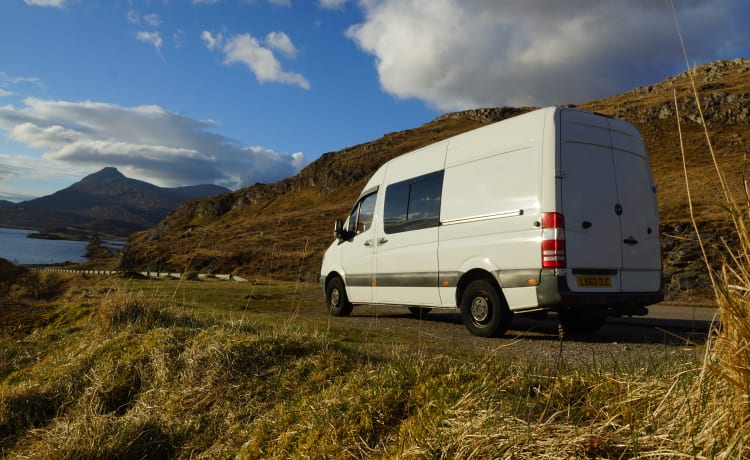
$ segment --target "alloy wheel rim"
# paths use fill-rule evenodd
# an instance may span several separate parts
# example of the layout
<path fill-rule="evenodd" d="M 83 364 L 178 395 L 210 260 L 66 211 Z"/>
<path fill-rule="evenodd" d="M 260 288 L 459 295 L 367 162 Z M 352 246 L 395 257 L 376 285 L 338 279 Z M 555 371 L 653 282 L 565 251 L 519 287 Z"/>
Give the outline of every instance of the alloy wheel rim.
<path fill-rule="evenodd" d="M 338 307 L 340 300 L 340 293 L 338 289 L 333 289 L 331 292 L 331 297 L 330 304 L 331 302 L 331 307 L 336 308 Z"/>
<path fill-rule="evenodd" d="M 472 317 L 476 322 L 481 323 L 485 322 L 489 316 L 489 304 L 486 298 L 481 296 L 473 298 L 470 309 Z"/>

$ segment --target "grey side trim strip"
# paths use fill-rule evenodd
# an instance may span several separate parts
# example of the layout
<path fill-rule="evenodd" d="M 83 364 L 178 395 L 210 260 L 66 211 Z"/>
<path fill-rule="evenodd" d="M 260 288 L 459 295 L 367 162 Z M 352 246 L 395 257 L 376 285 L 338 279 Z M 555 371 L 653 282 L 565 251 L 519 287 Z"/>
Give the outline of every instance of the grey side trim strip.
<path fill-rule="evenodd" d="M 354 275 L 350 274 L 346 276 L 346 283 L 351 286 L 362 287 L 366 286 L 385 287 L 456 287 L 463 273 L 457 272 L 426 272 L 404 273 L 387 273 L 379 274 L 375 277 L 369 274 Z M 513 288 L 535 286 L 529 283 L 530 279 L 539 282 L 541 269 L 522 269 L 518 270 L 502 270 L 494 274 L 503 288 Z"/>
<path fill-rule="evenodd" d="M 358 274 L 354 275 L 355 274 L 347 274 L 345 278 L 345 282 L 350 286 L 360 287 L 367 286 L 371 286 L 374 279 L 371 274 L 361 274 L 363 275 Z"/>
<path fill-rule="evenodd" d="M 376 287 L 431 287 L 433 288 L 438 286 L 438 272 L 424 272 L 422 273 L 407 273 L 385 274 L 378 274 L 376 278 Z"/>
<path fill-rule="evenodd" d="M 523 215 L 524 212 L 522 208 L 518 210 L 507 211 L 496 213 L 486 214 L 457 219 L 453 219 L 441 221 L 441 225 L 451 225 L 471 222 L 494 219 L 510 217 Z"/>

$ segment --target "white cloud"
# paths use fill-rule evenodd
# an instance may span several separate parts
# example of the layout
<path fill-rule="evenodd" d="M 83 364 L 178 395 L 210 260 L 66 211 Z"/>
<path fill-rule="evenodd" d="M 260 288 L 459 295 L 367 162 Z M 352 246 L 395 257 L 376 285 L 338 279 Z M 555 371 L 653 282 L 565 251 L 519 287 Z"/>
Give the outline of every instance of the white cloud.
<path fill-rule="evenodd" d="M 296 57 L 297 53 L 297 50 L 287 35 L 283 32 L 271 32 L 266 36 L 265 41 L 266 45 L 270 48 L 280 52 L 285 55 L 292 58 Z"/>
<path fill-rule="evenodd" d="M 234 188 L 250 185 L 256 182 L 274 182 L 297 172 L 307 163 L 301 153 L 283 154 L 261 147 L 246 147 L 208 130 L 214 126 L 214 122 L 197 120 L 167 111 L 157 106 L 143 106 L 128 108 L 106 103 L 53 101 L 28 98 L 21 109 L 10 106 L 0 107 L 0 129 L 8 131 L 9 138 L 24 145 L 44 151 L 44 159 L 55 164 L 81 168 L 115 166 L 128 176 L 167 186 L 214 183 Z"/>
<path fill-rule="evenodd" d="M 28 5 L 34 6 L 49 7 L 53 7 L 62 8 L 66 0 L 23 0 Z"/>
<path fill-rule="evenodd" d="M 144 21 L 149 25 L 153 27 L 157 27 L 162 23 L 161 19 L 159 15 L 155 13 L 151 13 L 153 14 L 148 14 L 143 16 Z"/>
<path fill-rule="evenodd" d="M 681 69 L 682 56 L 675 36 L 673 19 L 665 3 L 646 0 L 627 2 L 604 2 L 597 0 L 498 2 L 494 0 L 461 1 L 457 0 L 384 0 L 359 2 L 365 13 L 365 21 L 349 28 L 347 34 L 364 51 L 374 56 L 381 85 L 385 91 L 399 98 L 418 98 L 443 111 L 482 106 L 511 105 L 541 105 L 582 102 L 653 82 L 652 78 L 668 77 Z M 750 9 L 744 2 L 686 0 L 679 4 L 680 21 L 688 37 L 688 50 L 698 62 L 737 41 L 745 29 L 738 21 L 747 15 L 731 10 Z"/>
<path fill-rule="evenodd" d="M 136 39 L 139 41 L 150 44 L 154 47 L 157 53 L 161 57 L 161 47 L 163 42 L 159 32 L 139 31 L 136 35 Z"/>
<path fill-rule="evenodd" d="M 223 41 L 222 34 L 220 33 L 214 35 L 210 32 L 204 30 L 201 35 L 201 37 L 206 43 L 207 48 L 212 51 L 220 47 Z"/>
<path fill-rule="evenodd" d="M 36 77 L 23 77 L 8 75 L 7 73 L 0 71 L 0 83 L 6 83 L 10 85 L 25 84 L 31 84 L 35 85 L 39 87 L 45 87 L 40 78 Z"/>
<path fill-rule="evenodd" d="M 201 36 L 209 50 L 222 49 L 225 64 L 233 64 L 237 63 L 244 64 L 256 77 L 259 82 L 275 82 L 295 85 L 305 89 L 310 89 L 310 84 L 304 76 L 298 73 L 285 71 L 271 49 L 260 44 L 258 40 L 249 34 L 235 35 L 224 42 L 220 34 L 214 35 L 204 30 Z M 274 47 L 285 47 L 285 54 L 292 50 L 296 53 L 296 49 L 284 32 L 273 32 L 266 37 L 267 45 Z"/>
<path fill-rule="evenodd" d="M 319 0 L 318 2 L 320 6 L 321 7 L 327 9 L 339 9 L 343 7 L 347 2 L 347 0 Z"/>
<path fill-rule="evenodd" d="M 5 97 L 9 97 L 24 93 L 28 93 L 30 89 L 32 90 L 39 89 L 45 89 L 46 87 L 42 80 L 36 77 L 27 77 L 10 75 L 4 72 L 0 71 L 0 98 Z M 34 88 L 29 88 L 30 86 Z"/>

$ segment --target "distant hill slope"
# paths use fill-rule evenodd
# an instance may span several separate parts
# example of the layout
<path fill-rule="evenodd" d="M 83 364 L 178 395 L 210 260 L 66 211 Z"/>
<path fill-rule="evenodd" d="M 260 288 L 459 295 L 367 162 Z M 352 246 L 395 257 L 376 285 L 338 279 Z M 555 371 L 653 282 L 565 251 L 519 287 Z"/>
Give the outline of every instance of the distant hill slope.
<path fill-rule="evenodd" d="M 153 226 L 187 199 L 208 196 L 228 192 L 227 188 L 211 185 L 184 187 L 171 189 L 159 187 L 146 182 L 128 178 L 121 174 L 116 168 L 106 167 L 100 171 L 90 175 L 67 188 L 46 196 L 9 206 L 0 206 L 0 221 L 3 225 L 25 227 L 48 231 L 68 231 L 95 232 L 118 236 L 124 236 Z"/>
<path fill-rule="evenodd" d="M 179 271 L 193 270 L 236 273 L 251 277 L 257 276 L 296 279 L 299 273 L 307 281 L 316 281 L 323 251 L 333 239 L 332 230 L 334 219 L 344 217 L 369 176 L 388 159 L 453 135 L 530 110 L 526 108 L 486 108 L 447 114 L 419 127 L 385 135 L 377 140 L 323 155 L 295 176 L 274 184 L 254 186 L 218 196 L 186 202 L 153 229 L 132 236 L 122 261 L 122 268 Z M 636 125 L 642 134 L 648 150 L 658 189 L 658 198 L 664 230 L 665 259 L 668 287 L 675 295 L 705 286 L 699 254 L 692 243 L 676 243 L 673 233 L 684 232 L 689 218 L 674 103 L 674 90 L 677 94 L 694 202 L 700 220 L 715 227 L 723 217 L 716 204 L 721 198 L 708 152 L 687 75 L 683 73 L 659 83 L 605 99 L 581 104 L 581 108 L 623 118 Z M 728 180 L 738 192 L 742 190 L 744 159 L 750 142 L 750 58 L 710 63 L 695 69 L 694 75 L 714 147 Z"/>

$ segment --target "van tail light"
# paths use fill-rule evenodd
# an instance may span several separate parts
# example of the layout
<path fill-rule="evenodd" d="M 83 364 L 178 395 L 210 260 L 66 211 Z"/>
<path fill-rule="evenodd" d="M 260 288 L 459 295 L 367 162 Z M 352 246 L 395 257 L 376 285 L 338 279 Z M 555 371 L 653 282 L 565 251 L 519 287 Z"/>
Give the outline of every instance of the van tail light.
<path fill-rule="evenodd" d="M 562 214 L 551 212 L 546 212 L 542 214 L 542 239 L 541 243 L 542 263 L 542 268 L 566 268 L 566 251 L 564 226 L 564 218 Z"/>

